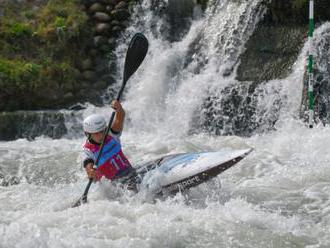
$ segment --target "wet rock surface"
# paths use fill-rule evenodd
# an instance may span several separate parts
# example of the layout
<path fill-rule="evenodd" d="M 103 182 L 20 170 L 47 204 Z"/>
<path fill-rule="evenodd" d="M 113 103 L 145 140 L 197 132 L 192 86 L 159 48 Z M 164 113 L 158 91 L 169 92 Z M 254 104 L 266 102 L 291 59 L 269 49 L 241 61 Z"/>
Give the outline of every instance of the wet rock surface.
<path fill-rule="evenodd" d="M 19 138 L 33 139 L 38 136 L 43 135 L 56 139 L 60 138 L 67 133 L 67 129 L 65 125 L 65 121 L 64 116 L 62 113 L 55 111 L 19 111 L 15 112 L 4 112 L 0 113 L 0 140 L 11 140 Z"/>

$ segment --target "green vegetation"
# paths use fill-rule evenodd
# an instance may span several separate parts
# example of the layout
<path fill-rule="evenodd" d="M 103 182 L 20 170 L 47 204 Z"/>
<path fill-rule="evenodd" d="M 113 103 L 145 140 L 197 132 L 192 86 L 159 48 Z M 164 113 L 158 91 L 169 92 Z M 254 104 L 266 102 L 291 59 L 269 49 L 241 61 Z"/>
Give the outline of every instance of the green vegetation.
<path fill-rule="evenodd" d="M 84 47 L 87 43 L 91 32 L 88 30 L 87 17 L 81 5 L 79 0 L 51 0 L 43 2 L 36 6 L 35 0 L 23 4 L 15 3 L 17 1 L 10 2 L 6 5 L 0 18 L 0 87 L 7 90 L 0 93 L 0 111 L 17 109 L 42 108 L 52 108 L 63 106 L 72 101 L 75 94 L 77 82 L 77 65 L 79 61 L 84 58 Z M 63 99 L 63 95 L 69 92 L 71 92 L 72 97 Z"/>
<path fill-rule="evenodd" d="M 17 88 L 23 86 L 19 83 L 26 82 L 32 82 L 32 83 L 37 81 L 40 74 L 41 66 L 37 64 L 27 62 L 19 60 L 0 59 L 0 74 L 1 82 L 8 82 L 12 84 L 16 84 Z"/>
<path fill-rule="evenodd" d="M 81 32 L 83 28 L 86 24 L 87 19 L 82 10 L 78 8 L 80 2 L 76 0 L 69 0 L 71 1 L 63 0 L 51 0 L 53 1 L 48 1 L 47 5 L 40 11 L 37 17 L 39 25 L 37 34 L 41 36 L 41 37 L 48 38 L 48 35 L 62 35 L 64 32 L 67 38 L 79 37 Z"/>
<path fill-rule="evenodd" d="M 31 27 L 27 24 L 20 22 L 12 21 L 8 21 L 10 22 L 6 22 L 2 25 L 4 25 L 3 32 L 4 37 L 9 38 L 18 38 L 26 36 L 31 36 L 32 32 L 33 32 Z"/>

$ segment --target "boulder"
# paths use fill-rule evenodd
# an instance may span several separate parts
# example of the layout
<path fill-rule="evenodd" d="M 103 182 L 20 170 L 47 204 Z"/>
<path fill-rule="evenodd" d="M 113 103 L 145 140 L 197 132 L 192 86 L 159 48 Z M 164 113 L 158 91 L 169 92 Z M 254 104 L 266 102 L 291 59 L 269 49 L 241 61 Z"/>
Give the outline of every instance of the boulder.
<path fill-rule="evenodd" d="M 109 22 L 111 19 L 109 15 L 103 12 L 97 12 L 94 14 L 94 18 L 96 21 L 103 22 Z"/>
<path fill-rule="evenodd" d="M 113 18 L 114 19 L 121 21 L 125 20 L 130 16 L 130 12 L 129 14 L 128 10 L 124 9 L 118 9 L 111 11 L 111 15 Z"/>
<path fill-rule="evenodd" d="M 88 58 L 89 59 L 86 59 L 81 62 L 81 66 L 82 70 L 85 70 L 93 68 L 93 64 L 92 60 Z"/>
<path fill-rule="evenodd" d="M 249 40 L 246 44 L 246 50 L 240 57 L 241 62 L 237 70 L 237 79 L 240 81 L 252 81 L 258 83 L 274 79 L 278 79 L 287 77 L 291 71 L 291 67 L 296 60 L 304 42 L 304 38 L 306 29 L 304 27 L 280 26 L 273 26 L 265 25 L 261 22 Z"/>
<path fill-rule="evenodd" d="M 117 20 L 113 20 L 112 22 L 111 20 L 111 25 L 114 26 L 120 26 L 121 24 L 122 23 Z"/>
<path fill-rule="evenodd" d="M 82 73 L 84 79 L 89 80 L 93 80 L 95 77 L 95 72 L 91 70 L 87 70 Z"/>
<path fill-rule="evenodd" d="M 104 36 L 98 35 L 100 36 L 95 36 L 94 39 L 94 45 L 97 47 L 101 46 L 107 43 L 107 38 Z"/>
<path fill-rule="evenodd" d="M 64 94 L 63 98 L 67 100 L 70 100 L 74 98 L 74 96 L 72 92 L 66 92 L 68 93 Z"/>
<path fill-rule="evenodd" d="M 92 50 L 91 48 L 88 52 L 89 56 L 93 58 L 97 56 L 98 52 L 97 49 L 92 48 Z"/>
<path fill-rule="evenodd" d="M 116 45 L 116 39 L 114 38 L 110 38 L 109 40 L 108 38 L 108 43 L 111 48 L 114 48 Z"/>
<path fill-rule="evenodd" d="M 106 82 L 101 80 L 99 80 L 95 83 L 95 87 L 98 89 L 102 90 L 106 88 L 108 86 Z"/>
<path fill-rule="evenodd" d="M 111 5 L 107 5 L 106 8 L 107 13 L 112 13 L 110 12 L 114 9 Z"/>
<path fill-rule="evenodd" d="M 114 6 L 121 0 L 105 0 L 107 4 L 112 5 L 110 6 Z"/>
<path fill-rule="evenodd" d="M 98 23 L 96 26 L 96 32 L 99 34 L 105 34 L 109 32 L 111 28 L 111 26 L 107 23 Z"/>
<path fill-rule="evenodd" d="M 123 28 L 120 26 L 114 26 L 113 28 L 112 26 L 112 31 L 113 33 L 117 33 L 121 32 Z"/>
<path fill-rule="evenodd" d="M 120 1 L 115 7 L 115 9 L 123 9 L 127 8 L 127 3 L 124 1 Z"/>
<path fill-rule="evenodd" d="M 90 13 L 102 12 L 105 11 L 105 6 L 99 3 L 95 3 L 91 5 L 88 10 Z"/>

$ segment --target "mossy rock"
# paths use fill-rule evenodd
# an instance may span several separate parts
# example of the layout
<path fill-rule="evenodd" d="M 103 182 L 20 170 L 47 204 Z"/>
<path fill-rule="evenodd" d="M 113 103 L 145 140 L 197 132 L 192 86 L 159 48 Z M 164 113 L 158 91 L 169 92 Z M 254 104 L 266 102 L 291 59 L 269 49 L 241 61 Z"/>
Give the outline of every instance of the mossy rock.
<path fill-rule="evenodd" d="M 283 0 L 273 0 L 271 1 L 266 1 L 269 10 L 266 16 L 267 21 L 272 24 L 276 23 L 296 26 L 299 25 L 307 25 L 309 17 L 309 0 L 293 0 L 289 1 Z M 318 0 L 314 2 L 315 14 L 315 18 L 316 22 L 326 21 L 330 19 L 330 2 L 327 0 Z"/>
<path fill-rule="evenodd" d="M 259 25 L 246 45 L 246 51 L 240 56 L 241 62 L 237 71 L 237 79 L 240 81 L 252 81 L 258 83 L 275 79 L 287 77 L 291 71 L 291 67 L 296 60 L 304 42 L 305 30 L 304 28 L 286 26 L 269 26 Z"/>
<path fill-rule="evenodd" d="M 275 0 L 267 2 L 268 10 L 263 19 L 257 26 L 245 47 L 245 52 L 240 56 L 241 62 L 237 71 L 237 79 L 241 81 L 251 81 L 258 83 L 275 79 L 287 77 L 291 70 L 303 45 L 306 41 L 308 29 L 308 15 L 309 1 L 297 0 L 290 1 L 280 0 Z M 330 1 L 320 0 L 315 2 L 315 12 L 316 26 L 319 25 L 317 21 L 330 20 Z"/>

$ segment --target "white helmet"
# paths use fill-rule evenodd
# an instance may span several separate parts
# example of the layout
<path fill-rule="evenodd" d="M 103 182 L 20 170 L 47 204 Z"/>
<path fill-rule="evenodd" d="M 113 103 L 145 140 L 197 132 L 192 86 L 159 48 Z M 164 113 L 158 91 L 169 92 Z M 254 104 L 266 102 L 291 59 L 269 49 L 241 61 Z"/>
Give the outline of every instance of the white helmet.
<path fill-rule="evenodd" d="M 86 118 L 85 119 L 83 123 L 83 128 L 86 133 L 96 133 L 105 130 L 107 125 L 105 119 L 102 115 L 96 114 L 92 114 L 94 115 L 91 115 Z"/>

